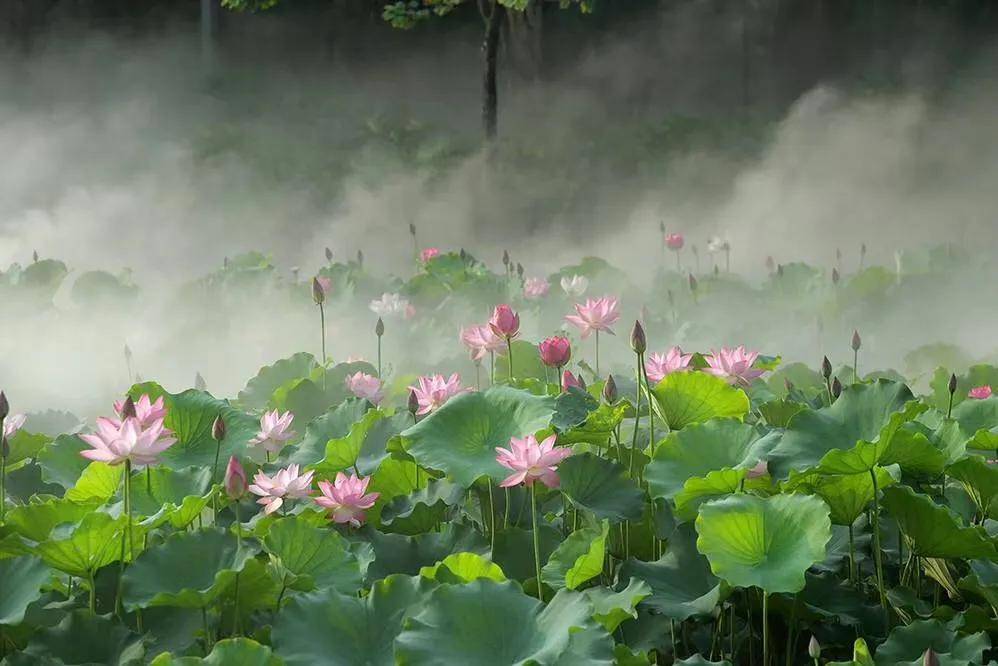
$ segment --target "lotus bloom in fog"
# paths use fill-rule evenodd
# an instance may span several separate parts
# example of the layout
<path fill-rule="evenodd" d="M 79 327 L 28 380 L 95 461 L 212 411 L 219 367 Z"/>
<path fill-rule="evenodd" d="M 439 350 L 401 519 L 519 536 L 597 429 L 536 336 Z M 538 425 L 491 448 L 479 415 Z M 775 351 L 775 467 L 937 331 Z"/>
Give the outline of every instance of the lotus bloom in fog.
<path fill-rule="evenodd" d="M 256 436 L 250 440 L 250 444 L 259 446 L 269 453 L 278 453 L 286 443 L 296 435 L 294 431 L 289 429 L 295 416 L 289 411 L 282 414 L 277 410 L 263 413 L 260 422 L 260 429 Z"/>
<path fill-rule="evenodd" d="M 491 327 L 486 324 L 481 325 L 473 325 L 461 330 L 461 340 L 471 353 L 472 360 L 479 361 L 488 353 L 497 351 L 505 346 L 505 341 L 494 333 Z"/>
<path fill-rule="evenodd" d="M 540 357 L 543 363 L 549 367 L 560 368 L 567 364 L 571 357 L 571 344 L 567 337 L 555 336 L 544 340 L 538 345 Z"/>
<path fill-rule="evenodd" d="M 237 501 L 245 495 L 248 489 L 248 483 L 245 471 L 239 461 L 235 456 L 231 456 L 226 468 L 223 485 L 227 496 L 233 501 Z"/>
<path fill-rule="evenodd" d="M 161 396 L 152 402 L 148 394 L 143 394 L 138 400 L 133 402 L 135 416 L 138 420 L 141 427 L 145 428 L 150 426 L 156 422 L 165 418 L 167 411 L 164 405 L 164 398 Z M 126 400 L 114 401 L 114 409 L 120 419 L 125 418 Z"/>
<path fill-rule="evenodd" d="M 968 393 L 968 397 L 974 399 L 986 399 L 992 396 L 992 389 L 990 385 L 983 385 L 971 389 Z"/>
<path fill-rule="evenodd" d="M 310 471 L 301 475 L 297 464 L 292 464 L 285 468 L 281 469 L 272 478 L 261 471 L 254 476 L 253 483 L 248 488 L 250 492 L 260 497 L 256 502 L 264 507 L 264 514 L 270 514 L 279 509 L 289 500 L 309 498 L 314 472 Z"/>
<path fill-rule="evenodd" d="M 322 292 L 324 296 L 328 297 L 332 290 L 332 281 L 330 277 L 324 276 L 317 276 L 315 280 Z"/>
<path fill-rule="evenodd" d="M 542 298 L 548 294 L 551 285 L 543 278 L 532 277 L 526 279 L 524 283 L 524 297 L 530 300 L 534 300 Z"/>
<path fill-rule="evenodd" d="M 581 378 L 577 377 L 569 370 L 565 370 L 562 375 L 561 384 L 562 391 L 566 392 L 572 387 L 585 391 L 586 387 Z"/>
<path fill-rule="evenodd" d="M 411 317 L 410 310 L 414 315 L 414 310 L 408 301 L 396 293 L 384 293 L 380 299 L 372 300 L 369 305 L 370 310 L 382 317 L 392 316 L 409 318 Z"/>
<path fill-rule="evenodd" d="M 99 417 L 96 422 L 97 430 L 95 434 L 80 435 L 81 439 L 92 448 L 81 451 L 81 455 L 89 460 L 102 462 L 112 465 L 119 465 L 128 460 L 134 466 L 146 466 L 156 464 L 159 459 L 159 455 L 175 443 L 176 439 L 170 436 L 164 427 L 162 419 L 156 421 L 146 428 L 142 427 L 137 417 L 129 417 L 120 422 L 106 417 Z"/>
<path fill-rule="evenodd" d="M 436 257 L 440 256 L 440 249 L 433 247 L 423 249 L 420 253 L 420 258 L 423 263 L 425 263 Z"/>
<path fill-rule="evenodd" d="M 709 367 L 704 369 L 706 373 L 727 379 L 733 383 L 738 383 L 746 385 L 763 374 L 764 370 L 751 367 L 759 356 L 759 352 L 747 352 L 743 345 L 733 349 L 723 348 L 704 357 Z"/>
<path fill-rule="evenodd" d="M 415 412 L 416 416 L 426 415 L 436 410 L 452 397 L 466 390 L 461 387 L 460 378 L 457 373 L 453 373 L 447 380 L 440 374 L 419 377 L 416 385 L 409 387 L 417 402 L 418 408 Z"/>
<path fill-rule="evenodd" d="M 508 340 L 516 337 L 519 332 L 520 322 L 519 315 L 508 304 L 502 304 L 495 307 L 492 317 L 489 322 L 489 325 L 495 335 Z"/>
<path fill-rule="evenodd" d="M 574 275 L 570 277 L 562 277 L 560 281 L 560 285 L 565 294 L 571 297 L 579 297 L 583 295 L 589 286 L 589 282 L 586 277 L 579 275 Z"/>
<path fill-rule="evenodd" d="M 611 327 L 619 320 L 618 299 L 610 297 L 603 297 L 596 299 L 589 299 L 583 304 L 575 304 L 576 314 L 566 316 L 565 320 L 580 329 L 582 339 L 586 338 L 594 332 L 604 331 L 613 334 Z"/>
<path fill-rule="evenodd" d="M 366 511 L 372 507 L 380 496 L 378 492 L 366 493 L 371 477 L 360 477 L 355 474 L 348 476 L 339 471 L 333 482 L 325 481 L 319 481 L 318 486 L 322 496 L 315 498 L 316 503 L 327 511 L 331 520 L 336 523 L 343 524 L 349 524 L 359 528 L 366 520 Z"/>
<path fill-rule="evenodd" d="M 645 362 L 645 369 L 649 382 L 658 383 L 666 376 L 673 373 L 688 370 L 693 354 L 684 354 L 679 346 L 674 346 L 664 354 L 656 353 L 651 353 Z"/>
<path fill-rule="evenodd" d="M 26 421 L 26 415 L 22 414 L 15 414 L 5 417 L 3 424 L 3 435 L 4 439 L 9 439 L 15 436 L 23 426 Z"/>
<path fill-rule="evenodd" d="M 682 234 L 676 233 L 670 233 L 665 236 L 665 244 L 667 248 L 673 251 L 680 251 L 684 246 L 684 238 Z"/>
<path fill-rule="evenodd" d="M 382 382 L 376 377 L 362 372 L 358 372 L 348 376 L 345 380 L 346 387 L 354 396 L 367 400 L 373 404 L 378 405 L 383 398 Z"/>
<path fill-rule="evenodd" d="M 497 447 L 497 463 L 514 472 L 499 484 L 503 487 L 512 487 L 522 483 L 530 487 L 537 479 L 551 489 L 560 486 L 560 480 L 556 472 L 557 466 L 566 458 L 572 455 L 572 449 L 555 446 L 556 436 L 551 435 L 539 443 L 532 434 L 522 439 L 510 438 L 510 448 Z"/>

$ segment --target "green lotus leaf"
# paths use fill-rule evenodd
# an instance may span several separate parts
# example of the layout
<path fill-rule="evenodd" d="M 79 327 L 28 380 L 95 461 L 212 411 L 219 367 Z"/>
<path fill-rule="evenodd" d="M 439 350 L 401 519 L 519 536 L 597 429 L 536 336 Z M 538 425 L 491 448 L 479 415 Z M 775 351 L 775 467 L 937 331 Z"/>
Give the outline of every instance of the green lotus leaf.
<path fill-rule="evenodd" d="M 584 583 L 599 575 L 603 570 L 607 539 L 609 530 L 608 522 L 604 521 L 600 527 L 591 527 L 580 529 L 571 533 L 566 540 L 557 547 L 541 570 L 541 579 L 547 585 L 556 589 L 564 588 L 575 589 Z"/>
<path fill-rule="evenodd" d="M 538 345 L 524 340 L 514 340 L 512 344 L 513 354 L 513 376 L 518 379 L 530 379 L 547 380 L 547 375 L 550 371 L 541 360 Z M 496 355 L 495 364 L 496 383 L 504 383 L 509 381 L 509 370 L 505 347 Z"/>
<path fill-rule="evenodd" d="M 64 488 L 71 488 L 89 464 L 88 460 L 80 455 L 81 451 L 91 448 L 76 435 L 60 435 L 42 449 L 37 456 L 42 469 L 42 480 L 60 485 Z"/>
<path fill-rule="evenodd" d="M 298 464 L 302 466 L 309 466 L 317 464 L 326 457 L 327 445 L 330 441 L 345 438 L 349 435 L 355 423 L 362 420 L 369 406 L 365 400 L 353 399 L 344 402 L 321 416 L 314 419 L 307 425 L 303 439 L 296 447 L 284 449 L 288 452 L 286 460 L 287 464 Z"/>
<path fill-rule="evenodd" d="M 807 408 L 807 404 L 786 399 L 779 399 L 767 402 L 758 407 L 759 412 L 770 426 L 782 428 L 787 427 L 793 417 L 798 413 Z"/>
<path fill-rule="evenodd" d="M 731 386 L 724 379 L 700 372 L 681 372 L 667 375 L 651 390 L 655 398 L 654 408 L 671 430 L 679 430 L 690 425 L 707 421 L 711 419 L 729 417 L 741 420 L 748 412 L 751 406 L 747 395 L 740 389 Z"/>
<path fill-rule="evenodd" d="M 587 392 L 572 386 L 568 391 L 560 393 L 555 400 L 555 412 L 551 420 L 551 424 L 557 431 L 562 432 L 585 424 L 590 414 L 600 406 L 600 402 Z"/>
<path fill-rule="evenodd" d="M 863 592 L 853 585 L 831 574 L 814 574 L 809 572 L 805 574 L 806 581 L 805 588 L 797 595 L 798 605 L 798 618 L 804 621 L 807 617 L 805 613 L 811 614 L 815 622 L 837 622 L 843 625 L 861 627 L 864 634 L 883 635 L 877 632 L 883 631 L 884 616 L 880 605 L 870 602 Z"/>
<path fill-rule="evenodd" d="M 855 474 L 827 475 L 815 471 L 802 474 L 792 474 L 789 480 L 783 484 L 784 491 L 818 495 L 829 507 L 832 524 L 848 526 L 853 524 L 874 498 L 874 484 L 870 473 L 863 472 Z M 877 488 L 882 489 L 895 483 L 894 479 L 886 469 L 877 466 Z"/>
<path fill-rule="evenodd" d="M 959 588 L 973 593 L 986 600 L 989 605 L 993 607 L 998 606 L 998 564 L 988 560 L 976 559 L 969 562 L 969 574 L 959 581 Z"/>
<path fill-rule="evenodd" d="M 644 503 L 644 495 L 633 480 L 627 477 L 626 470 L 616 463 L 589 453 L 580 453 L 565 459 L 558 468 L 561 492 L 576 506 L 591 512 L 599 519 L 607 519 L 613 522 L 628 520 L 635 521 L 641 519 Z"/>
<path fill-rule="evenodd" d="M 122 597 L 125 608 L 129 610 L 159 606 L 202 608 L 213 602 L 232 584 L 237 574 L 255 554 L 255 549 L 245 542 L 240 549 L 235 535 L 217 528 L 212 528 L 191 532 L 179 532 L 145 551 L 127 568 L 122 578 Z"/>
<path fill-rule="evenodd" d="M 431 531 L 435 525 L 441 522 L 447 509 L 459 503 L 465 497 L 465 490 L 460 486 L 445 479 L 428 481 L 427 486 L 409 495 L 397 497 L 383 507 L 379 521 L 387 532 L 413 535 Z"/>
<path fill-rule="evenodd" d="M 307 378 L 318 365 L 313 355 L 305 352 L 299 352 L 287 358 L 279 360 L 270 365 L 262 367 L 254 377 L 250 379 L 238 396 L 239 404 L 248 409 L 255 410 L 274 409 L 273 394 L 279 388 L 296 379 Z"/>
<path fill-rule="evenodd" d="M 324 457 L 312 466 L 319 478 L 333 478 L 336 473 L 354 467 L 366 438 L 376 423 L 384 419 L 384 413 L 376 409 L 368 411 L 357 421 L 352 425 L 347 435 L 341 438 L 327 440 Z"/>
<path fill-rule="evenodd" d="M 626 403 L 622 402 L 614 406 L 602 403 L 593 411 L 589 412 L 585 422 L 581 425 L 570 429 L 558 435 L 558 441 L 562 446 L 577 443 L 586 443 L 602 447 L 607 446 L 616 428 L 623 420 L 629 408 Z"/>
<path fill-rule="evenodd" d="M 449 555 L 441 561 L 430 567 L 423 567 L 420 572 L 421 576 L 443 583 L 457 583 L 461 584 L 482 578 L 498 582 L 507 580 L 501 568 L 481 555 L 474 553 L 462 552 Z"/>
<path fill-rule="evenodd" d="M 255 437 L 259 429 L 258 420 L 232 407 L 227 401 L 217 399 L 207 392 L 190 389 L 178 394 L 169 394 L 157 383 L 149 382 L 133 386 L 128 394 L 135 398 L 147 393 L 151 399 L 163 396 L 167 414 L 164 422 L 166 427 L 172 430 L 177 442 L 163 453 L 160 458 L 163 465 L 176 469 L 192 466 L 212 466 L 216 457 L 216 450 L 219 444 L 212 438 L 212 427 L 215 419 L 221 415 L 226 425 L 226 434 L 221 442 L 218 457 L 219 461 L 227 461 L 231 455 L 245 456 L 251 439 Z"/>
<path fill-rule="evenodd" d="M 475 664 L 479 666 L 508 666 L 512 664 L 549 664 L 559 666 L 582 664 L 593 666 L 613 664 L 613 640 L 591 617 L 593 610 L 585 595 L 561 590 L 545 608 L 535 599 L 526 595 L 512 582 L 500 583 L 482 579 L 460 586 L 444 585 L 434 591 L 419 614 L 409 619 L 396 640 L 397 663 L 415 666 L 434 664 Z"/>
<path fill-rule="evenodd" d="M 131 484 L 131 499 L 133 510 L 136 514 L 166 519 L 175 528 L 182 529 L 191 524 L 209 504 L 212 469 L 208 467 L 199 468 L 193 467 L 180 470 L 160 466 L 151 468 L 134 475 Z M 222 477 L 224 461 L 220 461 L 218 475 Z"/>
<path fill-rule="evenodd" d="M 518 527 L 510 527 L 497 531 L 492 558 L 501 567 L 508 578 L 522 582 L 536 578 L 532 532 Z M 563 535 L 561 531 L 546 523 L 541 523 L 539 527 L 540 557 L 542 568 L 563 541 Z"/>
<path fill-rule="evenodd" d="M 679 660 L 674 662 L 674 666 L 678 666 L 682 665 L 687 666 L 730 666 L 730 662 L 726 660 L 718 661 L 710 661 L 699 654 L 695 654 L 685 659 Z"/>
<path fill-rule="evenodd" d="M 86 610 L 74 610 L 67 614 L 57 625 L 43 628 L 34 634 L 21 656 L 28 658 L 13 664 L 34 664 L 53 666 L 66 664 L 87 665 L 137 666 L 144 662 L 145 648 L 141 636 L 133 633 L 121 623 L 106 616 L 92 614 Z"/>
<path fill-rule="evenodd" d="M 340 594 L 331 588 L 297 596 L 286 605 L 276 619 L 272 632 L 272 641 L 276 651 L 288 666 L 323 664 L 331 666 L 353 666 L 360 663 L 375 666 L 394 666 L 393 643 L 407 617 L 423 608 L 427 596 L 436 584 L 422 577 L 393 575 L 374 583 L 367 598 Z"/>
<path fill-rule="evenodd" d="M 683 489 L 674 497 L 675 509 L 674 518 L 684 522 L 694 520 L 697 515 L 699 506 L 706 501 L 737 492 L 741 488 L 746 479 L 746 469 L 725 469 L 709 472 L 703 477 L 692 477 L 686 481 Z"/>
<path fill-rule="evenodd" d="M 361 570 L 361 564 L 350 550 L 347 542 L 338 532 L 325 528 L 316 527 L 300 517 L 286 517 L 278 520 L 271 525 L 263 542 L 264 548 L 270 555 L 275 564 L 278 575 L 291 589 L 303 591 L 331 587 L 344 594 L 356 593 L 362 586 L 365 572 Z"/>
<path fill-rule="evenodd" d="M 377 420 L 366 434 L 355 463 L 361 475 L 369 475 L 376 471 L 389 456 L 388 443 L 397 437 L 413 423 L 413 417 L 406 411 L 400 411 L 389 417 Z"/>
<path fill-rule="evenodd" d="M 100 568 L 120 559 L 122 542 L 121 533 L 125 526 L 125 518 L 122 516 L 116 519 L 105 513 L 94 512 L 88 514 L 77 524 L 59 526 L 53 529 L 47 540 L 36 545 L 33 550 L 51 567 L 75 577 L 86 578 Z"/>
<path fill-rule="evenodd" d="M 9 451 L 7 460 L 8 470 L 27 459 L 34 458 L 52 439 L 46 435 L 31 433 L 22 428 L 12 437 L 8 438 Z"/>
<path fill-rule="evenodd" d="M 375 557 L 367 571 L 368 581 L 376 580 L 392 574 L 418 575 L 423 567 L 432 566 L 454 552 L 473 552 L 480 555 L 489 555 L 489 545 L 479 532 L 465 525 L 451 522 L 444 525 L 440 532 L 432 532 L 412 537 L 393 534 L 383 534 L 372 529 L 367 534 L 373 547 Z M 505 570 L 505 566 L 497 562 Z"/>
<path fill-rule="evenodd" d="M 52 409 L 46 409 L 42 411 L 28 412 L 24 427 L 27 431 L 46 435 L 52 440 L 65 433 L 73 433 L 79 430 L 83 425 L 80 418 L 68 411 Z"/>
<path fill-rule="evenodd" d="M 962 625 L 962 619 L 958 616 L 946 623 L 939 620 L 920 620 L 894 628 L 889 637 L 876 651 L 875 660 L 878 665 L 892 665 L 920 660 L 924 652 L 930 647 L 939 654 L 947 655 L 952 659 L 974 664 L 984 664 L 984 651 L 991 647 L 991 642 L 986 633 L 982 632 L 970 635 L 960 635 L 959 630 Z"/>
<path fill-rule="evenodd" d="M 769 459 L 769 469 L 774 478 L 785 480 L 793 470 L 799 471 L 822 465 L 826 473 L 855 473 L 868 470 L 878 463 L 890 441 L 883 435 L 892 435 L 903 423 L 903 417 L 894 417 L 895 413 L 902 412 L 914 396 L 905 385 L 884 380 L 869 384 L 859 384 L 845 388 L 839 398 L 831 406 L 816 410 L 806 409 L 794 416 L 781 439 L 771 451 Z M 912 419 L 918 413 L 910 413 Z"/>
<path fill-rule="evenodd" d="M 623 644 L 618 644 L 614 646 L 614 662 L 615 666 L 652 666 L 647 652 L 641 651 L 632 651 L 631 648 Z"/>
<path fill-rule="evenodd" d="M 17 625 L 22 621 L 29 604 L 40 598 L 42 594 L 41 589 L 51 576 L 51 571 L 39 557 L 29 555 L 20 557 L 0 559 L 0 625 Z"/>
<path fill-rule="evenodd" d="M 906 486 L 895 486 L 884 490 L 881 504 L 895 518 L 902 533 L 912 541 L 912 548 L 919 556 L 929 558 L 991 558 L 997 555 L 994 544 L 983 528 L 962 526 L 957 516 L 949 508 L 935 504 L 931 499 L 918 493 Z"/>
<path fill-rule="evenodd" d="M 161 654 L 151 662 L 150 666 L 235 666 L 282 666 L 283 660 L 273 654 L 270 648 L 247 638 L 229 638 L 215 643 L 210 654 L 206 657 L 175 657 L 167 653 Z"/>
<path fill-rule="evenodd" d="M 6 516 L 6 524 L 13 528 L 17 533 L 33 541 L 38 542 L 44 541 L 55 527 L 62 524 L 79 522 L 88 514 L 94 511 L 99 503 L 80 503 L 65 499 L 51 498 L 33 498 L 29 503 L 17 506 L 9 510 Z"/>
<path fill-rule="evenodd" d="M 992 365 L 980 364 L 970 366 L 965 374 L 957 374 L 957 387 L 953 397 L 954 408 L 966 402 L 970 404 L 976 401 L 968 398 L 968 394 L 971 389 L 983 385 L 998 386 L 998 367 Z M 949 383 L 951 371 L 945 367 L 938 367 L 934 372 L 931 383 L 932 395 L 932 401 L 939 410 L 946 410 L 950 401 Z"/>
<path fill-rule="evenodd" d="M 965 400 L 953 409 L 952 416 L 959 424 L 961 429 L 973 436 L 972 444 L 973 448 L 992 450 L 998 449 L 998 396 L 993 396 L 986 399 L 973 399 Z"/>
<path fill-rule="evenodd" d="M 623 621 L 630 619 L 638 618 L 637 605 L 652 594 L 652 589 L 646 582 L 631 577 L 628 584 L 623 590 L 615 591 L 602 587 L 594 587 L 584 590 L 593 607 L 593 616 L 611 635 Z"/>
<path fill-rule="evenodd" d="M 496 447 L 507 447 L 511 437 L 520 437 L 537 432 L 548 425 L 554 410 L 554 399 L 547 397 L 534 396 L 525 391 L 499 386 L 495 386 L 483 392 L 466 392 L 452 398 L 434 413 L 403 433 L 409 444 L 408 451 L 422 466 L 443 471 L 464 487 L 470 487 L 480 476 L 488 476 L 494 480 L 503 480 L 509 471 L 496 462 Z"/>
<path fill-rule="evenodd" d="M 721 583 L 711 571 L 707 559 L 697 551 L 693 529 L 687 525 L 678 527 L 670 542 L 664 555 L 656 561 L 646 562 L 631 558 L 624 562 L 619 573 L 620 579 L 633 578 L 645 581 L 651 588 L 652 593 L 641 605 L 677 621 L 683 621 L 691 617 L 709 615 L 721 598 Z"/>
<path fill-rule="evenodd" d="M 998 514 L 998 504 L 994 503 L 998 495 L 998 469 L 986 462 L 983 458 L 976 456 L 969 456 L 949 466 L 946 471 L 949 476 L 960 483 L 968 495 L 973 501 L 982 517 L 995 518 Z"/>
<path fill-rule="evenodd" d="M 825 558 L 827 544 L 831 537 L 831 524 L 828 507 L 823 501 L 812 496 L 780 495 L 764 498 L 741 494 L 702 504 L 696 523 L 698 548 L 708 559 L 714 574 L 736 587 L 759 587 L 768 594 L 776 592 L 797 592 L 805 586 L 805 570 Z"/>
<path fill-rule="evenodd" d="M 67 491 L 66 498 L 72 501 L 82 503 L 104 503 L 111 499 L 119 489 L 124 468 L 123 465 L 112 466 L 102 462 L 91 462 L 84 470 L 73 487 Z"/>

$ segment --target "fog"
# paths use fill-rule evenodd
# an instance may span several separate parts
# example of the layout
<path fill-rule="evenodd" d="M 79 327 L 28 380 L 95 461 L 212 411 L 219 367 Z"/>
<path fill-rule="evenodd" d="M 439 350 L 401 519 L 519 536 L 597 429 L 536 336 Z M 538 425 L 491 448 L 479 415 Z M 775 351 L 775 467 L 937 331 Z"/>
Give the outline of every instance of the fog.
<path fill-rule="evenodd" d="M 948 242 L 955 258 L 948 276 L 898 285 L 889 301 L 822 320 L 777 302 L 770 311 L 727 297 L 690 306 L 682 291 L 684 327 L 652 317 L 650 336 L 654 349 L 677 343 L 701 349 L 744 342 L 789 360 L 849 362 L 848 337 L 854 327 L 865 331 L 864 366 L 904 369 L 903 355 L 921 345 L 943 341 L 961 346 L 967 360 L 996 360 L 995 325 L 998 152 L 998 53 L 980 47 L 951 63 L 960 32 L 937 25 L 895 49 L 889 67 L 864 54 L 836 73 L 801 82 L 791 59 L 756 70 L 747 107 L 741 91 L 737 18 L 694 6 L 618 20 L 600 39 L 571 40 L 572 32 L 553 32 L 553 70 L 539 80 L 505 75 L 500 91 L 500 140 L 493 152 L 480 149 L 478 39 L 474 22 L 428 34 L 397 32 L 378 50 L 329 49 L 298 16 L 233 16 L 210 64 L 199 50 L 196 27 L 179 20 L 137 35 L 60 20 L 26 52 L 6 51 L 0 64 L 0 266 L 32 264 L 32 253 L 64 261 L 71 271 L 48 306 L 12 304 L 3 323 L 0 380 L 16 410 L 67 409 L 89 418 L 131 381 L 121 349 L 128 344 L 140 375 L 181 391 L 200 371 L 214 394 L 232 398 L 259 367 L 302 349 L 319 354 L 317 314 L 306 283 L 324 263 L 325 246 L 343 263 L 363 251 L 366 267 L 386 290 L 415 273 L 409 223 L 417 225 L 419 245 L 466 250 L 499 272 L 504 249 L 537 277 L 594 254 L 625 270 L 629 284 L 621 295 L 624 315 L 605 358 L 627 363 L 626 332 L 642 306 L 665 314 L 659 271 L 674 266 L 661 247 L 659 225 L 687 235 L 683 274 L 668 285 L 680 293 L 697 244 L 703 278 L 719 260 L 705 250 L 712 235 L 730 241 L 731 270 L 756 286 L 769 279 L 765 261 L 808 262 L 828 272 L 836 263 L 847 277 L 858 269 L 860 245 L 867 245 L 866 266 L 878 264 L 907 276 L 930 246 Z M 476 312 L 434 313 L 449 337 L 388 321 L 386 359 L 398 373 L 444 368 L 462 356 L 457 326 L 486 318 L 491 302 Z M 360 295 L 330 302 L 328 335 L 332 359 L 374 355 L 373 315 Z M 203 298 L 186 286 L 249 250 L 269 256 L 278 277 L 256 290 Z M 75 278 L 91 269 L 129 273 L 140 295 L 126 304 L 86 306 L 71 293 Z M 552 334 L 555 324 L 526 312 L 525 334 L 536 337 Z M 857 72 L 890 70 L 893 86 L 863 87 Z"/>

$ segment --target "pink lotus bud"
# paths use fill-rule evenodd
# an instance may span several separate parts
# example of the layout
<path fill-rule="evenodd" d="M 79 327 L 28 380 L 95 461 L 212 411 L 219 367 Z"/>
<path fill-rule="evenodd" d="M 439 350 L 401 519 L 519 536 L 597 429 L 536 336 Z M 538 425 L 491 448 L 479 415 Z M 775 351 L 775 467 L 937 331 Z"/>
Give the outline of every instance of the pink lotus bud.
<path fill-rule="evenodd" d="M 313 278 L 312 285 L 312 294 L 314 302 L 318 305 L 323 305 L 325 298 L 325 292 L 318 278 Z"/>
<path fill-rule="evenodd" d="M 682 249 L 684 245 L 684 238 L 682 234 L 676 233 L 672 233 L 665 236 L 665 243 L 668 248 L 673 251 L 678 251 Z"/>
<path fill-rule="evenodd" d="M 821 369 L 822 375 L 827 381 L 830 377 L 832 372 L 832 366 L 830 361 L 826 355 L 823 358 Z"/>
<path fill-rule="evenodd" d="M 854 351 L 858 351 L 861 347 L 861 338 L 856 329 L 854 331 L 851 342 L 851 346 Z"/>
<path fill-rule="evenodd" d="M 556 336 L 547 338 L 539 344 L 539 351 L 542 362 L 549 367 L 561 368 L 568 363 L 571 357 L 571 342 L 565 337 Z"/>
<path fill-rule="evenodd" d="M 968 397 L 975 399 L 986 399 L 992 396 L 992 389 L 990 385 L 984 385 L 971 389 L 968 393 Z"/>
<path fill-rule="evenodd" d="M 237 501 L 244 496 L 248 488 L 247 478 L 244 469 L 235 456 L 231 456 L 228 462 L 224 478 L 224 486 L 227 496 L 231 499 Z"/>
<path fill-rule="evenodd" d="M 647 344 L 646 335 L 643 327 L 640 322 L 636 320 L 632 329 L 630 340 L 630 344 L 634 352 L 639 355 L 644 354 L 647 348 Z"/>
<path fill-rule="evenodd" d="M 226 432 L 226 425 L 220 414 L 215 419 L 212 426 L 212 438 L 217 442 L 219 442 L 225 438 Z"/>
<path fill-rule="evenodd" d="M 504 338 L 511 338 L 516 337 L 519 331 L 520 321 L 519 316 L 508 304 L 501 304 L 494 309 L 493 315 L 489 323 L 491 328 L 495 334 Z"/>
<path fill-rule="evenodd" d="M 429 247 L 431 248 L 426 248 L 421 251 L 420 256 L 421 261 L 425 263 L 436 257 L 440 255 L 440 249 L 433 247 Z"/>
<path fill-rule="evenodd" d="M 607 403 L 613 405 L 617 399 L 617 389 L 615 381 L 612 375 L 608 375 L 603 387 L 602 396 Z"/>
<path fill-rule="evenodd" d="M 562 375 L 561 387 L 563 391 L 567 391 L 573 387 L 585 390 L 584 384 L 582 383 L 581 378 L 575 376 L 571 371 L 565 370 Z"/>

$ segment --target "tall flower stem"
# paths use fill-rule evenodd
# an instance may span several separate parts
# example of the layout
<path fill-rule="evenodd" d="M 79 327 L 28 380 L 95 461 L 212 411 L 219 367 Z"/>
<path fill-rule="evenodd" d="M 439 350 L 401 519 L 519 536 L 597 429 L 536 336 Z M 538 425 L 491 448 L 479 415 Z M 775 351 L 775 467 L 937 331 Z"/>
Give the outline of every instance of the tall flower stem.
<path fill-rule="evenodd" d="M 320 302 L 318 305 L 320 313 L 320 324 L 321 344 L 322 362 L 324 368 L 327 360 L 326 347 L 325 322 L 324 311 L 324 305 Z M 323 389 L 325 389 L 325 372 L 323 375 Z"/>
<path fill-rule="evenodd" d="M 489 355 L 490 353 L 490 386 L 495 384 L 495 352 L 490 350 Z"/>
<path fill-rule="evenodd" d="M 854 349 L 854 384 L 858 383 L 858 349 Z"/>
<path fill-rule="evenodd" d="M 89 608 L 92 614 L 96 614 L 96 589 L 94 571 L 90 570 L 88 573 L 89 595 Z"/>
<path fill-rule="evenodd" d="M 217 483 L 218 471 L 218 466 L 220 451 L 220 446 L 221 440 L 216 440 L 216 449 L 211 480 L 213 486 Z M 216 522 L 217 522 L 218 507 L 217 504 L 217 493 L 213 492 L 212 499 L 213 514 Z"/>
<path fill-rule="evenodd" d="M 769 662 L 769 638 L 768 615 L 768 595 L 763 589 L 762 608 L 763 642 L 763 666 L 768 666 Z"/>
<path fill-rule="evenodd" d="M 508 360 L 509 376 L 509 383 L 512 384 L 514 375 L 513 374 L 513 362 L 512 339 L 508 336 L 506 337 L 507 345 Z"/>
<path fill-rule="evenodd" d="M 8 455 L 8 443 L 3 433 L 5 417 L 0 416 L 0 525 L 5 524 L 6 504 L 6 463 Z"/>
<path fill-rule="evenodd" d="M 634 463 L 640 420 L 640 411 L 642 390 L 641 369 L 640 364 L 636 371 L 636 382 L 637 386 L 635 404 L 635 421 L 632 436 L 632 441 L 628 471 L 629 477 L 633 478 L 634 474 Z"/>
<path fill-rule="evenodd" d="M 503 524 L 504 529 L 508 528 L 509 524 L 510 504 L 511 502 L 510 491 L 508 487 L 504 488 L 505 498 L 505 502 Z"/>
<path fill-rule="evenodd" d="M 239 595 L 239 573 L 238 571 L 235 578 L 233 628 L 234 634 L 238 636 L 241 631 L 241 625 L 239 613 L 239 604 L 240 600 Z M 241 521 L 239 505 L 239 500 L 234 500 L 233 505 L 236 520 L 237 554 L 241 552 L 242 543 L 241 534 Z"/>
<path fill-rule="evenodd" d="M 476 390 L 480 392 L 481 390 L 481 366 L 480 362 L 475 362 L 476 378 Z"/>
<path fill-rule="evenodd" d="M 490 509 L 490 552 L 494 550 L 496 527 L 496 519 L 494 499 L 493 488 L 493 482 L 490 477 L 488 480 L 489 503 Z"/>
<path fill-rule="evenodd" d="M 599 350 L 599 330 L 595 330 L 595 372 L 598 378 L 600 375 Z"/>
<path fill-rule="evenodd" d="M 123 575 L 127 560 L 131 553 L 132 545 L 132 529 L 131 506 L 130 495 L 131 460 L 126 458 L 124 468 L 122 481 L 123 487 L 124 510 L 127 521 L 122 535 L 121 550 L 121 560 L 117 585 L 117 591 L 115 604 L 117 613 L 120 615 L 122 611 L 122 603 L 121 599 Z"/>
<path fill-rule="evenodd" d="M 381 336 L 377 336 L 377 361 L 378 377 L 381 378 L 383 377 L 382 366 L 382 341 Z"/>
<path fill-rule="evenodd" d="M 537 586 L 538 598 L 543 604 L 543 588 L 541 580 L 540 545 L 538 517 L 536 499 L 536 483 L 530 485 L 530 495 L 532 522 L 532 527 L 533 545 Z"/>
<path fill-rule="evenodd" d="M 887 612 L 887 601 L 885 593 L 880 536 L 878 485 L 876 474 L 876 468 L 871 468 L 870 473 L 872 481 L 873 491 L 873 545 L 875 560 L 878 590 L 881 605 L 885 612 Z"/>

